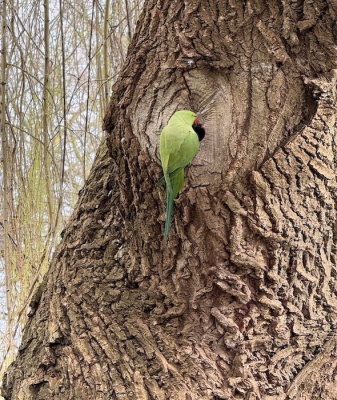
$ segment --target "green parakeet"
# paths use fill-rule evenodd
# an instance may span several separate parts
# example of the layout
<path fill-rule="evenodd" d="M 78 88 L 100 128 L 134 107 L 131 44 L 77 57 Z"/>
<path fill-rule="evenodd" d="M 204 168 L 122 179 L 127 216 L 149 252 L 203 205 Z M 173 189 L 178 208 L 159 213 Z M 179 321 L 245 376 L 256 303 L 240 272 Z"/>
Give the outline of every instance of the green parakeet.
<path fill-rule="evenodd" d="M 199 148 L 199 142 L 205 137 L 205 131 L 199 122 L 195 113 L 188 110 L 181 110 L 174 113 L 167 124 L 161 132 L 160 141 L 160 154 L 164 177 L 156 184 L 159 186 L 165 183 L 166 187 L 167 207 L 166 212 L 165 237 L 167 237 L 169 232 L 174 201 L 182 187 L 184 182 L 184 169 L 193 159 L 197 153 Z"/>

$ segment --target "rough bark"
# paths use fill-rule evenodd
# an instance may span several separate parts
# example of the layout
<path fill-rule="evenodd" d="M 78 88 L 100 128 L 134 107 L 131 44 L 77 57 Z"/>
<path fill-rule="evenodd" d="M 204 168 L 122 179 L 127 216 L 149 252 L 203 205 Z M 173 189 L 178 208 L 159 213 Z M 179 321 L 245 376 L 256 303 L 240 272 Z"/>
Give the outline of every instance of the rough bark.
<path fill-rule="evenodd" d="M 337 367 L 336 196 L 335 88 L 337 4 L 332 1 L 194 1 L 148 0 L 146 4 L 129 51 L 127 62 L 113 91 L 111 103 L 104 122 L 107 135 L 98 152 L 96 160 L 45 280 L 31 305 L 31 314 L 17 360 L 12 364 L 4 381 L 3 394 L 6 399 L 206 399 L 337 399 L 336 371 Z M 161 174 L 157 148 L 159 133 L 173 112 L 181 107 L 199 111 L 207 133 L 199 153 L 186 175 L 186 185 L 177 202 L 169 240 L 163 241 L 165 199 L 164 189 L 154 187 Z"/>

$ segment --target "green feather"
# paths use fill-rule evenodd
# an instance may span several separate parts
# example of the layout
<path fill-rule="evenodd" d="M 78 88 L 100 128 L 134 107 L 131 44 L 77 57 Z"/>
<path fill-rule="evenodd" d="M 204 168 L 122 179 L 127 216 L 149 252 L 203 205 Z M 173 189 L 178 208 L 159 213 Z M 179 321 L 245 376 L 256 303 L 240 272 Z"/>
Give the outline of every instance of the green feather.
<path fill-rule="evenodd" d="M 171 219 L 174 201 L 172 194 L 171 195 L 168 191 L 167 194 L 167 203 L 166 214 L 165 231 L 164 236 L 166 239 L 168 235 L 171 222 Z"/>

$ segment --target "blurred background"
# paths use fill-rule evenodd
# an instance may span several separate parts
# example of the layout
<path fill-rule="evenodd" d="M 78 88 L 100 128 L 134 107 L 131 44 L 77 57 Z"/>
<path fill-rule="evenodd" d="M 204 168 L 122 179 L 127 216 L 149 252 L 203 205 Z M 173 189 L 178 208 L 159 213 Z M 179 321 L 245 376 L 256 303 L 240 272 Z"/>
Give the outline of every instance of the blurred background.
<path fill-rule="evenodd" d="M 60 0 L 55 2 L 23 0 L 4 0 L 1 5 L 1 45 L 0 126 L 1 130 L 0 173 L 0 382 L 5 369 L 14 359 L 21 340 L 22 329 L 27 319 L 27 310 L 32 294 L 48 269 L 51 257 L 60 237 L 60 233 L 71 214 L 81 188 L 89 172 L 103 133 L 101 128 L 103 117 L 111 95 L 111 88 L 125 59 L 127 50 L 142 6 L 143 0 L 107 0 L 79 1 Z"/>

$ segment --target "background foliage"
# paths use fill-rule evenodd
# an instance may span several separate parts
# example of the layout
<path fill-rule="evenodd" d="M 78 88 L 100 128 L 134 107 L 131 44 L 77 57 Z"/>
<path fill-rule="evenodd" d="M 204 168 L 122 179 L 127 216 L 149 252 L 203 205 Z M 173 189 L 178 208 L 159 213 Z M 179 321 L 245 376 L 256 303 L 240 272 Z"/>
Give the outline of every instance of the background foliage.
<path fill-rule="evenodd" d="M 0 119 L 1 138 L 0 203 L 0 376 L 15 356 L 20 339 L 22 327 L 27 317 L 27 305 L 36 285 L 42 278 L 47 269 L 51 255 L 59 239 L 59 234 L 72 210 L 79 190 L 87 176 L 102 134 L 101 126 L 103 115 L 111 94 L 110 89 L 125 58 L 127 49 L 140 11 L 142 0 L 95 0 L 91 2 L 61 0 L 57 2 L 24 0 L 3 0 L 1 7 L 1 21 L 2 31 Z"/>

